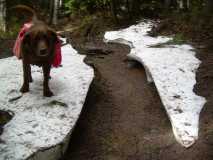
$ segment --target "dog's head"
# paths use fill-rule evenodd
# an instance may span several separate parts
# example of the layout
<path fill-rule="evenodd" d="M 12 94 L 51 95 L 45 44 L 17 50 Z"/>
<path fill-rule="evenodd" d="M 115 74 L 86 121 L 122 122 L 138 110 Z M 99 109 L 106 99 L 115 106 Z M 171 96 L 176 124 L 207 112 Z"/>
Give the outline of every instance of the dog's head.
<path fill-rule="evenodd" d="M 36 57 L 42 60 L 54 56 L 55 43 L 57 42 L 57 36 L 55 32 L 51 29 L 45 26 L 32 26 L 28 32 L 24 35 L 24 38 L 22 42 L 22 48 L 24 48 L 25 52 L 30 52 L 25 54 L 32 54 L 33 57 Z"/>

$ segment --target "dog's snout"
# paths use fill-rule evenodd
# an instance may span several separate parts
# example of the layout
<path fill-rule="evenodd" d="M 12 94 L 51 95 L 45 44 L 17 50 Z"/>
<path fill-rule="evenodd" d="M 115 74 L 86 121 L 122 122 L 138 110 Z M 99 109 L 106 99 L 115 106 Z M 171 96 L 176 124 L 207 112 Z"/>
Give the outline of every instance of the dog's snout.
<path fill-rule="evenodd" d="M 47 53 L 47 49 L 42 49 L 41 51 L 40 49 L 40 54 L 41 56 L 45 56 Z"/>
<path fill-rule="evenodd" d="M 48 55 L 48 49 L 47 45 L 45 41 L 39 41 L 38 46 L 38 51 L 37 49 L 38 56 L 43 56 L 41 57 L 46 56 Z"/>

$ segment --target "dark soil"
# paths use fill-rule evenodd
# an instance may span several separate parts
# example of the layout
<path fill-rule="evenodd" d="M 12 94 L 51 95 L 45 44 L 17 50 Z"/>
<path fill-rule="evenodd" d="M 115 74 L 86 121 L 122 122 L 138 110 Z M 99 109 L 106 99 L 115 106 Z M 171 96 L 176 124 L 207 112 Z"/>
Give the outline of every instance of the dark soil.
<path fill-rule="evenodd" d="M 3 129 L 4 125 L 5 125 L 12 119 L 13 115 L 13 113 L 11 112 L 4 111 L 0 110 L 0 136 L 3 132 Z M 0 143 L 2 143 L 3 142 L 0 138 Z"/>
<path fill-rule="evenodd" d="M 13 55 L 12 50 L 15 40 L 13 39 L 0 39 L 0 60 L 2 58 L 6 58 Z"/>
<path fill-rule="evenodd" d="M 207 42 L 199 43 L 199 37 L 196 41 L 195 48 L 197 45 L 197 56 L 203 61 L 197 73 L 197 79 L 198 83 L 195 87 L 195 92 L 200 95 L 206 97 L 208 101 L 203 110 L 200 117 L 200 129 L 198 141 L 191 148 L 186 149 L 176 142 L 172 130 L 170 122 L 167 117 L 166 113 L 154 85 L 147 83 L 145 72 L 142 66 L 126 60 L 126 55 L 130 52 L 127 46 L 115 44 L 104 44 L 101 39 L 92 38 L 90 34 L 77 34 L 71 37 L 72 45 L 81 53 L 88 54 L 85 62 L 94 67 L 96 76 L 90 88 L 82 113 L 73 133 L 68 150 L 63 160 L 181 160 L 213 160 L 213 93 L 213 56 L 212 49 L 209 45 L 206 47 Z M 13 40 L 0 40 L 0 58 L 5 58 L 12 55 Z M 169 27 L 164 27 L 163 32 L 168 34 L 177 33 L 174 26 L 170 26 L 174 28 L 174 32 L 170 32 Z M 90 43 L 84 40 L 83 36 L 87 36 Z M 91 48 L 98 48 L 98 50 L 91 51 Z"/>
<path fill-rule="evenodd" d="M 160 34 L 167 35 L 182 34 L 188 42 L 192 44 L 195 47 L 197 55 L 196 55 L 202 62 L 197 72 L 196 77 L 197 83 L 194 88 L 195 93 L 206 98 L 207 102 L 204 107 L 201 113 L 200 118 L 200 132 L 198 144 L 204 148 L 203 152 L 211 155 L 206 157 L 204 153 L 203 159 L 206 160 L 211 159 L 213 153 L 209 150 L 213 148 L 212 144 L 213 136 L 213 107 L 212 109 L 213 103 L 213 47 L 213 43 L 212 24 L 206 22 L 205 18 L 201 19 L 197 18 L 197 20 L 195 24 L 189 22 L 183 21 L 182 22 L 178 21 L 174 18 L 171 18 L 160 22 L 157 27 L 153 30 L 153 35 Z M 208 145 L 202 145 L 204 144 L 199 142 L 202 141 Z"/>
<path fill-rule="evenodd" d="M 147 83 L 145 72 L 142 66 L 126 61 L 126 55 L 130 52 L 127 46 L 115 44 L 105 44 L 100 40 L 95 40 L 89 43 L 83 43 L 83 45 L 77 45 L 82 43 L 79 37 L 72 37 L 72 43 L 77 50 L 84 53 L 83 49 L 90 45 L 105 50 L 113 51 L 111 54 L 91 54 L 87 57 L 86 62 L 94 67 L 96 72 L 96 76 L 92 84 L 85 103 L 82 113 L 71 138 L 70 145 L 68 150 L 63 160 L 151 160 L 177 160 L 181 159 L 186 160 L 213 160 L 213 122 L 213 110 L 208 103 L 201 115 L 199 138 L 195 145 L 188 149 L 184 148 L 177 143 L 174 137 L 171 126 L 154 85 Z"/>
<path fill-rule="evenodd" d="M 208 108 L 213 105 L 213 48 L 209 47 L 208 47 L 201 49 L 197 49 L 197 56 L 202 62 L 197 72 L 197 75 L 196 80 L 197 78 L 197 83 L 194 89 L 197 94 L 202 96 L 206 97 L 208 102 L 204 108 Z M 213 110 L 210 112 L 213 113 Z M 213 109 L 212 106 L 211 108 Z"/>

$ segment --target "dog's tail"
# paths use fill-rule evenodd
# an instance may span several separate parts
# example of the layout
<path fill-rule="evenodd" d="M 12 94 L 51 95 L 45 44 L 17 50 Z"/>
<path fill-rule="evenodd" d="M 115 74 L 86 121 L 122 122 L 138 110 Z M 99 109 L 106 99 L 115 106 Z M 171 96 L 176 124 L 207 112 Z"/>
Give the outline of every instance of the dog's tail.
<path fill-rule="evenodd" d="M 13 9 L 20 10 L 21 11 L 25 11 L 31 14 L 31 16 L 30 17 L 32 21 L 36 21 L 37 19 L 37 15 L 35 10 L 28 6 L 24 5 L 17 5 L 13 7 L 10 8 Z"/>

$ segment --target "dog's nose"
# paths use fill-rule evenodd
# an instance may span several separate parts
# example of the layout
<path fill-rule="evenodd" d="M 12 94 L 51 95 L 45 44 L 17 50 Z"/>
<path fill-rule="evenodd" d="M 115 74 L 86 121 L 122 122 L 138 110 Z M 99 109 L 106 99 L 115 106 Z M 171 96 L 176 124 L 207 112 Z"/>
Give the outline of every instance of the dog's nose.
<path fill-rule="evenodd" d="M 42 49 L 41 51 L 40 49 L 40 54 L 41 56 L 45 56 L 47 53 L 47 49 Z"/>

